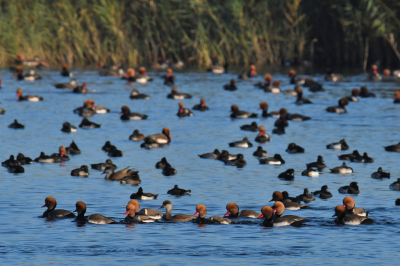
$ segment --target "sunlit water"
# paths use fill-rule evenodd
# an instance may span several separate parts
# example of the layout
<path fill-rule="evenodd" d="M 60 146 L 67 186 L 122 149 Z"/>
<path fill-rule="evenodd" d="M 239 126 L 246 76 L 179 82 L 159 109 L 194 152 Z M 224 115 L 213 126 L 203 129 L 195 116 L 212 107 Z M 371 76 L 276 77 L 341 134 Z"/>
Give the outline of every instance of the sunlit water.
<path fill-rule="evenodd" d="M 8 173 L 6 168 L 0 167 L 0 254 L 0 264 L 74 264 L 89 265 L 93 264 L 142 263 L 146 265 L 215 263 L 234 264 L 340 264 L 378 263 L 397 264 L 400 215 L 394 202 L 400 193 L 389 190 L 389 184 L 397 180 L 400 154 L 385 152 L 382 146 L 398 143 L 400 139 L 398 128 L 400 105 L 394 105 L 391 98 L 399 84 L 395 82 L 370 83 L 363 74 L 346 76 L 344 82 L 336 83 L 324 82 L 325 93 L 311 93 L 304 87 L 304 96 L 313 100 L 313 105 L 296 106 L 294 96 L 267 94 L 252 85 L 263 77 L 244 82 L 238 82 L 238 90 L 234 92 L 223 91 L 222 86 L 238 73 L 219 75 L 194 71 L 177 73 L 177 86 L 181 92 L 191 93 L 194 98 L 184 100 L 185 106 L 190 108 L 204 97 L 211 111 L 195 113 L 193 117 L 180 119 L 176 116 L 179 101 L 165 99 L 171 88 L 164 85 L 159 73 L 149 71 L 156 79 L 144 86 L 135 83 L 135 88 L 151 96 L 150 100 L 130 100 L 129 95 L 132 88 L 116 77 L 99 77 L 97 71 L 73 71 L 79 82 L 88 82 L 88 88 L 97 92 L 81 96 L 53 88 L 52 83 L 67 82 L 68 78 L 60 77 L 58 71 L 41 71 L 43 79 L 35 82 L 15 81 L 7 70 L 1 70 L 4 85 L 0 91 L 0 106 L 8 112 L 0 117 L 1 161 L 20 152 L 34 159 L 43 150 L 47 155 L 57 151 L 60 145 L 68 146 L 73 139 L 82 151 L 81 155 L 71 156 L 71 160 L 62 164 L 35 164 L 25 166 L 25 173 L 16 175 Z M 108 158 L 101 148 L 107 139 L 124 152 L 124 158 L 111 158 L 119 169 L 129 166 L 139 171 L 144 191 L 160 194 L 157 200 L 141 202 L 141 206 L 157 209 L 165 199 L 174 203 L 173 213 L 193 214 L 198 203 L 206 204 L 209 215 L 224 216 L 226 203 L 235 202 L 242 209 L 260 210 L 262 206 L 269 205 L 273 190 L 288 191 L 292 197 L 301 194 L 304 188 L 314 191 L 327 184 L 334 196 L 326 200 L 317 199 L 309 204 L 314 209 L 284 212 L 308 218 L 308 222 L 302 227 L 266 228 L 260 225 L 261 220 L 248 219 L 253 223 L 245 224 L 199 226 L 193 223 L 163 223 L 124 225 L 91 225 L 78 227 L 69 219 L 50 222 L 38 217 L 43 213 L 44 197 L 53 196 L 58 200 L 58 208 L 74 210 L 76 201 L 83 200 L 88 206 L 87 214 L 99 213 L 119 221 L 124 219 L 125 207 L 131 193 L 136 192 L 139 187 L 106 181 L 100 171 L 90 170 L 89 178 L 70 177 L 70 171 L 85 164 L 104 162 Z M 257 112 L 259 101 L 268 101 L 271 112 L 285 106 L 289 111 L 311 116 L 312 120 L 300 123 L 290 122 L 286 135 L 273 135 L 270 143 L 262 145 L 272 157 L 277 152 L 287 161 L 283 166 L 260 165 L 252 154 L 257 146 L 254 140 L 256 133 L 241 131 L 239 126 L 256 121 L 271 133 L 275 119 L 230 119 L 230 106 L 235 103 L 243 110 Z M 375 221 L 373 225 L 349 226 L 336 226 L 333 221 L 334 207 L 342 202 L 344 195 L 338 193 L 337 188 L 358 181 L 361 193 L 355 197 L 356 205 L 370 211 L 370 216 Z M 60 131 L 63 121 L 78 126 L 82 118 L 71 111 L 92 97 L 98 105 L 110 108 L 114 112 L 103 115 L 96 115 L 89 120 L 102 124 L 101 128 L 90 130 L 78 129 L 77 133 L 66 134 Z M 140 143 L 127 140 L 135 128 L 146 134 L 158 133 L 166 126 L 171 129 L 172 143 L 161 149 L 147 150 L 140 148 Z M 365 84 L 378 98 L 361 99 L 359 103 L 349 103 L 347 115 L 328 114 L 324 109 L 335 104 L 340 97 L 350 95 L 351 89 Z M 366 152 L 376 160 L 373 164 L 348 163 L 354 170 L 354 174 L 340 175 L 330 174 L 328 169 L 343 164 L 336 156 L 354 151 Z M 243 153 L 248 164 L 242 169 L 224 165 L 219 161 L 199 159 L 198 155 L 216 149 L 228 149 L 232 153 Z M 317 179 L 300 175 L 307 163 L 315 161 L 318 155 L 322 155 L 328 166 Z M 134 111 L 149 114 L 148 120 L 122 122 L 118 114 L 122 105 L 127 105 Z M 165 177 L 154 166 L 164 155 L 179 174 L 172 177 Z M 19 86 L 27 94 L 36 94 L 45 97 L 43 102 L 16 102 L 15 91 Z M 325 149 L 326 145 L 346 137 L 350 150 L 342 152 Z M 246 135 L 255 145 L 250 149 L 228 148 L 228 142 L 240 140 Z M 175 185 L 192 190 L 192 195 L 178 198 L 165 193 Z M 392 179 L 380 181 L 369 177 L 380 167 L 392 173 Z M 279 180 L 277 176 L 289 168 L 295 168 L 296 179 L 292 182 Z M 275 80 L 281 80 L 282 89 L 292 89 L 285 71 L 273 73 Z M 306 149 L 304 154 L 287 154 L 285 150 L 292 141 Z M 13 130 L 6 127 L 16 118 L 27 127 L 23 130 Z M 323 75 L 316 75 L 315 80 L 323 82 Z"/>

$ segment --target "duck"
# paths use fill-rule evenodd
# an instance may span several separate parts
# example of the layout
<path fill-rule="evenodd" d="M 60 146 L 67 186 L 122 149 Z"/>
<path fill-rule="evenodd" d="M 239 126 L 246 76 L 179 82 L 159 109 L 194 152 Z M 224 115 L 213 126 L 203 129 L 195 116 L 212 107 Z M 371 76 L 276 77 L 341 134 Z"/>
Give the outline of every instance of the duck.
<path fill-rule="evenodd" d="M 353 173 L 353 169 L 352 168 L 347 166 L 345 162 L 343 162 L 342 166 L 338 166 L 329 170 L 331 170 L 331 173 L 349 174 Z"/>
<path fill-rule="evenodd" d="M 333 73 L 331 69 L 328 68 L 325 75 L 325 81 L 329 81 L 336 82 L 341 81 L 343 78 L 343 76 L 338 74 Z"/>
<path fill-rule="evenodd" d="M 336 224 L 351 225 L 369 224 L 373 223 L 373 219 L 356 215 L 346 215 L 346 211 L 344 207 L 340 205 L 339 205 L 335 207 L 335 213 L 332 217 L 336 216 L 335 221 Z"/>
<path fill-rule="evenodd" d="M 390 172 L 383 172 L 382 167 L 379 167 L 377 171 L 372 174 L 371 173 L 371 178 L 376 179 L 390 178 Z"/>
<path fill-rule="evenodd" d="M 299 86 L 295 85 L 294 89 L 289 89 L 284 91 L 284 95 L 293 96 L 298 96 L 298 94 L 297 89 L 300 88 Z"/>
<path fill-rule="evenodd" d="M 136 82 L 143 84 L 148 83 L 146 82 L 151 81 L 154 79 L 149 76 L 148 76 L 146 72 L 146 68 L 144 67 L 140 67 L 138 73 L 139 71 L 139 75 L 136 76 Z"/>
<path fill-rule="evenodd" d="M 107 152 L 110 151 L 110 150 L 112 147 L 113 146 L 110 141 L 106 141 L 102 148 L 102 150 Z"/>
<path fill-rule="evenodd" d="M 47 210 L 43 213 L 42 217 L 45 218 L 51 218 L 49 219 L 58 218 L 74 218 L 77 216 L 72 212 L 67 210 L 61 209 L 56 209 L 57 203 L 56 199 L 53 197 L 49 196 L 45 198 L 45 204 L 41 207 L 47 207 Z"/>
<path fill-rule="evenodd" d="M 144 140 L 145 137 L 144 136 L 138 129 L 135 129 L 131 135 L 129 136 L 129 140 L 137 141 L 141 141 Z"/>
<path fill-rule="evenodd" d="M 137 193 L 135 193 L 131 194 L 130 199 L 150 200 L 152 200 L 157 199 L 157 198 L 159 194 L 145 193 L 143 191 L 142 187 L 139 187 Z"/>
<path fill-rule="evenodd" d="M 25 157 L 25 155 L 21 153 L 18 153 L 17 157 L 16 158 L 16 159 L 21 165 L 32 164 L 35 162 L 29 157 Z"/>
<path fill-rule="evenodd" d="M 326 167 L 326 164 L 325 164 L 322 156 L 320 155 L 318 155 L 317 160 L 316 162 L 311 162 L 313 163 L 306 164 L 307 168 L 310 167 L 314 167 L 318 169 L 319 170 L 320 170 Z"/>
<path fill-rule="evenodd" d="M 203 112 L 209 110 L 209 107 L 204 103 L 206 103 L 205 99 L 201 99 L 200 104 L 198 104 L 194 105 L 192 109 L 195 110 L 201 111 Z"/>
<path fill-rule="evenodd" d="M 274 157 L 271 157 L 259 159 L 260 164 L 264 164 L 277 165 L 285 164 L 285 162 L 282 158 L 280 154 L 275 154 Z"/>
<path fill-rule="evenodd" d="M 25 125 L 20 124 L 16 118 L 13 123 L 8 126 L 8 128 L 17 129 L 24 129 L 25 127 Z"/>
<path fill-rule="evenodd" d="M 1 108 L 0 109 L 0 115 L 4 115 L 6 111 L 5 109 Z"/>
<path fill-rule="evenodd" d="M 369 212 L 364 210 L 364 209 L 357 207 L 355 207 L 355 202 L 353 198 L 349 197 L 345 197 L 343 200 L 343 207 L 347 208 L 346 209 L 346 216 L 351 215 L 356 215 L 361 216 L 368 217 Z"/>
<path fill-rule="evenodd" d="M 196 212 L 192 215 L 195 216 L 199 215 L 198 216 L 196 223 L 201 224 L 231 224 L 231 220 L 221 217 L 216 216 L 212 216 L 208 218 L 205 218 L 207 213 L 207 210 L 205 205 L 203 204 L 198 204 L 196 207 Z"/>
<path fill-rule="evenodd" d="M 190 195 L 191 191 L 192 190 L 186 190 L 178 187 L 178 185 L 175 185 L 173 188 L 173 189 L 168 190 L 167 193 L 168 194 L 179 196 L 186 195 Z"/>
<path fill-rule="evenodd" d="M 66 154 L 76 155 L 81 154 L 81 150 L 78 147 L 74 141 L 72 141 L 69 147 L 66 148 Z"/>
<path fill-rule="evenodd" d="M 244 158 L 243 154 L 238 154 L 236 157 L 236 159 L 225 161 L 225 165 L 236 166 L 238 167 L 236 168 L 243 168 L 246 164 L 247 166 L 247 162 L 244 159 Z"/>
<path fill-rule="evenodd" d="M 382 78 L 378 72 L 377 71 L 377 67 L 376 65 L 372 65 L 372 72 L 371 72 L 369 77 L 372 82 L 373 80 L 373 82 L 381 80 Z"/>
<path fill-rule="evenodd" d="M 325 91 L 321 84 L 311 80 L 311 81 L 308 85 L 310 93 L 311 92 L 320 92 Z M 306 79 L 306 83 L 305 85 L 307 84 L 307 80 Z"/>
<path fill-rule="evenodd" d="M 222 66 L 221 67 L 217 61 L 216 63 L 211 66 L 211 67 L 207 69 L 207 72 L 211 72 L 215 74 L 223 74 L 228 72 L 228 64 L 227 62 Z"/>
<path fill-rule="evenodd" d="M 83 118 L 83 119 L 80 124 L 79 126 L 80 128 L 89 129 L 99 128 L 102 126 L 99 124 L 97 124 L 88 120 L 87 118 Z"/>
<path fill-rule="evenodd" d="M 255 65 L 251 65 L 249 71 L 238 75 L 239 80 L 240 79 L 247 80 L 249 78 L 255 77 L 257 76 L 256 67 Z"/>
<path fill-rule="evenodd" d="M 283 203 L 286 209 L 291 210 L 308 209 L 312 208 L 310 206 L 296 202 L 293 202 L 289 200 L 283 200 L 283 195 L 282 193 L 278 191 L 274 191 L 272 197 L 273 198 L 269 201 L 281 202 Z"/>
<path fill-rule="evenodd" d="M 229 154 L 229 152 L 225 150 L 222 150 L 221 154 L 220 155 L 220 156 L 216 159 L 221 161 L 224 162 L 237 159 L 237 155 Z"/>
<path fill-rule="evenodd" d="M 135 70 L 131 68 L 129 68 L 128 70 L 127 68 L 127 73 L 120 78 L 122 79 L 126 79 L 128 83 L 133 82 L 137 81 L 136 80 L 136 75 L 135 77 L 136 73 Z"/>
<path fill-rule="evenodd" d="M 120 149 L 119 151 L 116 146 L 112 145 L 112 146 L 108 152 L 108 156 L 111 157 L 123 157 L 123 153 Z"/>
<path fill-rule="evenodd" d="M 72 133 L 77 132 L 77 127 L 72 125 L 68 122 L 64 122 L 62 127 L 61 131 L 67 133 Z"/>
<path fill-rule="evenodd" d="M 79 168 L 75 169 L 71 171 L 71 176 L 87 177 L 89 176 L 89 172 L 88 167 L 87 165 L 83 165 Z"/>
<path fill-rule="evenodd" d="M 321 190 L 318 190 L 311 193 L 315 196 L 319 196 L 322 199 L 327 199 L 332 197 L 332 193 L 329 191 L 328 192 L 328 187 L 327 185 L 323 185 L 321 188 Z"/>
<path fill-rule="evenodd" d="M 394 191 L 400 191 L 400 178 L 398 178 L 397 181 L 396 181 L 389 185 L 389 189 L 393 190 Z"/>
<path fill-rule="evenodd" d="M 287 147 L 286 152 L 293 154 L 296 153 L 304 153 L 305 151 L 305 149 L 299 146 L 294 143 L 291 143 L 288 145 L 288 149 Z"/>
<path fill-rule="evenodd" d="M 135 210 L 137 215 L 145 215 L 154 220 L 162 219 L 164 215 L 164 214 L 158 211 L 153 209 L 147 208 L 140 209 L 140 204 L 138 201 L 134 200 L 131 200 L 127 203 L 135 205 Z"/>
<path fill-rule="evenodd" d="M 184 105 L 181 101 L 179 104 L 179 107 L 178 111 L 177 116 L 181 118 L 189 116 L 193 116 L 193 113 L 189 110 L 191 109 L 185 108 L 183 108 Z"/>
<path fill-rule="evenodd" d="M 363 157 L 359 154 L 358 150 L 354 150 L 352 153 L 348 154 L 343 154 L 338 156 L 338 159 L 341 160 L 345 160 L 350 161 L 355 158 L 361 158 Z"/>
<path fill-rule="evenodd" d="M 279 221 L 284 221 L 279 219 L 284 219 L 289 220 L 290 224 L 292 224 L 296 222 L 300 222 L 300 224 L 304 222 L 306 220 L 302 217 L 301 217 L 293 215 L 288 215 L 282 216 L 285 210 L 285 209 L 290 210 L 292 209 L 290 207 L 286 207 L 286 204 L 279 201 L 275 201 L 273 207 L 275 214 L 274 223 L 279 223 Z M 305 204 L 301 204 L 299 205 L 303 205 Z"/>
<path fill-rule="evenodd" d="M 55 88 L 60 89 L 73 89 L 77 87 L 77 83 L 75 78 L 73 78 L 69 81 L 71 82 L 65 83 L 58 83 L 54 84 Z"/>
<path fill-rule="evenodd" d="M 259 129 L 259 127 L 257 123 L 255 122 L 250 123 L 252 124 L 246 124 L 241 126 L 240 129 L 246 131 L 257 132 Z"/>
<path fill-rule="evenodd" d="M 79 85 L 74 88 L 73 87 L 72 93 L 79 93 L 83 94 L 88 92 L 87 87 L 87 85 L 85 81 L 82 85 Z"/>
<path fill-rule="evenodd" d="M 311 117 L 305 116 L 300 114 L 294 113 L 295 114 L 287 113 L 287 120 L 290 120 L 294 122 L 299 122 L 306 121 L 311 119 Z"/>
<path fill-rule="evenodd" d="M 160 161 L 156 163 L 155 168 L 158 169 L 164 169 L 166 166 L 167 165 L 169 164 L 166 158 L 164 156 Z"/>
<path fill-rule="evenodd" d="M 24 75 L 24 78 L 23 79 L 27 81 L 33 81 L 42 79 L 42 77 L 40 75 L 36 74 L 35 70 L 31 69 L 30 69 L 28 73 Z"/>
<path fill-rule="evenodd" d="M 59 158 L 55 158 L 47 155 L 43 152 L 41 152 L 39 156 L 40 157 L 35 158 L 34 160 L 35 162 L 44 163 L 60 163 L 61 161 L 61 159 Z"/>
<path fill-rule="evenodd" d="M 235 79 L 231 79 L 229 84 L 226 84 L 223 86 L 224 90 L 233 91 L 237 90 L 236 82 Z"/>
<path fill-rule="evenodd" d="M 148 115 L 137 113 L 131 113 L 131 112 L 128 106 L 125 105 L 121 107 L 121 114 L 122 114 L 120 118 L 122 120 L 135 120 L 133 121 L 140 120 L 146 120 L 148 117 Z"/>
<path fill-rule="evenodd" d="M 23 173 L 25 172 L 25 168 L 24 170 L 23 166 L 19 165 L 12 165 L 14 166 L 9 166 L 7 170 L 8 170 L 9 173 L 15 173 L 13 174 Z"/>
<path fill-rule="evenodd" d="M 144 215 L 136 215 L 136 208 L 134 204 L 128 204 L 126 207 L 126 211 L 124 215 L 127 215 L 123 222 L 126 223 L 150 223 L 155 221 L 155 220 L 148 216 Z"/>
<path fill-rule="evenodd" d="M 165 176 L 170 176 L 175 175 L 177 174 L 177 170 L 170 165 L 171 164 L 166 164 L 164 168 L 163 169 L 162 174 Z"/>
<path fill-rule="evenodd" d="M 74 222 L 77 222 L 79 224 L 84 224 L 87 222 L 93 224 L 116 224 L 117 222 L 109 218 L 99 214 L 92 214 L 86 217 L 84 216 L 86 212 L 86 204 L 82 201 L 78 201 L 76 204 L 76 210 L 73 212 L 77 212 L 78 214 Z"/>
<path fill-rule="evenodd" d="M 393 103 L 400 103 L 400 91 L 396 91 L 394 96 L 393 98 L 393 100 L 394 98 Z"/>
<path fill-rule="evenodd" d="M 272 93 L 277 94 L 281 92 L 280 86 L 280 82 L 278 81 L 273 81 L 273 82 L 272 86 L 265 87 L 263 90 L 264 90 L 264 92 L 268 93 Z"/>
<path fill-rule="evenodd" d="M 336 142 L 326 145 L 327 149 L 342 150 L 348 150 L 349 148 L 349 147 L 346 141 L 344 140 L 346 139 L 342 139 L 338 142 Z"/>
<path fill-rule="evenodd" d="M 192 215 L 180 214 L 176 214 L 172 216 L 172 212 L 173 206 L 172 202 L 168 200 L 165 200 L 159 209 L 165 209 L 166 211 L 165 216 L 164 214 L 164 219 L 168 221 L 177 222 L 187 222 L 195 219 L 196 217 Z"/>
<path fill-rule="evenodd" d="M 163 75 L 164 81 L 164 85 L 171 86 L 173 86 L 175 83 L 175 76 L 173 74 L 173 70 L 170 68 L 167 69 L 167 73 L 164 77 Z"/>
<path fill-rule="evenodd" d="M 284 172 L 280 173 L 278 176 L 278 178 L 286 180 L 294 180 L 295 176 L 294 178 L 294 171 L 295 173 L 294 169 L 289 169 Z"/>
<path fill-rule="evenodd" d="M 281 192 L 283 197 L 282 203 L 283 202 L 284 202 L 288 201 L 300 203 L 302 201 L 297 197 L 290 197 L 288 192 L 287 191 L 283 191 Z"/>
<path fill-rule="evenodd" d="M 312 103 L 309 99 L 305 98 L 303 98 L 303 92 L 301 88 L 297 87 L 295 89 L 297 93 L 297 99 L 295 103 L 298 105 L 307 104 L 312 104 Z"/>
<path fill-rule="evenodd" d="M 356 97 L 358 97 L 360 93 L 358 89 L 357 88 L 353 88 L 355 89 L 352 89 L 352 91 L 351 95 L 347 97 L 348 100 L 353 102 L 357 102 L 360 100 Z"/>
<path fill-rule="evenodd" d="M 348 112 L 347 111 L 345 107 L 349 102 L 347 98 L 341 98 L 339 101 L 339 106 L 331 106 L 327 108 L 326 109 L 327 112 L 335 113 L 339 114 L 343 114 Z"/>
<path fill-rule="evenodd" d="M 261 146 L 258 146 L 257 150 L 253 153 L 253 156 L 260 157 L 266 157 L 268 156 L 268 152 L 264 150 Z"/>
<path fill-rule="evenodd" d="M 114 164 L 113 163 L 111 159 L 107 159 L 104 163 L 91 164 L 91 168 L 97 170 L 104 171 L 107 166 L 108 166 L 113 169 L 115 170 L 118 167 Z"/>
<path fill-rule="evenodd" d="M 289 70 L 289 74 L 288 75 L 290 79 L 290 84 L 300 85 L 304 84 L 304 79 L 299 79 L 298 78 L 299 82 L 296 81 L 297 74 L 295 70 L 291 69 L 293 70 Z"/>
<path fill-rule="evenodd" d="M 354 162 L 369 163 L 373 163 L 374 161 L 374 159 L 368 156 L 367 152 L 364 152 L 363 156 L 361 157 L 357 157 L 351 158 L 351 161 Z"/>
<path fill-rule="evenodd" d="M 106 174 L 105 177 L 106 180 L 119 181 L 120 181 L 125 177 L 130 176 L 131 174 L 129 171 L 128 173 L 129 167 L 127 167 L 123 169 L 116 172 L 115 173 L 115 169 L 113 165 L 106 165 L 102 174 Z"/>
<path fill-rule="evenodd" d="M 96 114 L 104 114 L 110 112 L 110 109 L 100 106 L 95 105 L 95 101 L 92 99 L 88 99 L 90 100 L 87 100 L 88 107 L 93 109 L 94 110 Z"/>
<path fill-rule="evenodd" d="M 394 145 L 384 146 L 384 148 L 386 151 L 393 152 L 400 152 L 400 141 L 399 143 Z"/>
<path fill-rule="evenodd" d="M 93 108 L 92 101 L 86 100 L 85 102 L 84 100 L 83 106 L 77 108 L 73 110 L 74 113 L 85 118 L 87 118 L 91 117 L 97 113 L 95 109 Z M 94 101 L 93 102 L 94 104 Z"/>
<path fill-rule="evenodd" d="M 141 147 L 149 149 L 155 148 L 162 147 L 165 145 L 170 143 L 171 141 L 170 130 L 168 127 L 164 127 L 166 128 L 163 128 L 162 133 L 158 134 L 150 135 L 146 137 L 145 136 L 144 143 L 141 144 Z"/>
<path fill-rule="evenodd" d="M 262 110 L 263 110 L 261 116 L 265 118 L 268 117 L 279 118 L 280 116 L 279 112 L 277 111 L 275 111 L 268 113 L 268 107 L 269 107 L 267 103 L 265 102 L 260 102 L 259 106 L 261 106 L 257 109 Z"/>
<path fill-rule="evenodd" d="M 244 111 L 239 110 L 238 106 L 236 105 L 232 105 L 231 108 L 232 115 L 231 113 L 230 117 L 233 118 L 238 118 L 242 119 L 251 118 L 256 118 L 258 116 L 257 114 Z"/>
<path fill-rule="evenodd" d="M 244 217 L 245 218 L 258 218 L 261 214 L 258 212 L 251 210 L 244 210 L 240 211 L 238 206 L 236 203 L 232 203 L 232 202 L 226 205 L 227 212 L 225 213 L 224 217 L 227 217 L 233 219 Z"/>
<path fill-rule="evenodd" d="M 288 127 L 287 116 L 287 111 L 285 108 L 281 108 L 279 112 L 280 112 L 280 117 L 279 119 L 275 121 L 274 126 L 276 127 L 272 132 L 273 134 L 277 134 L 280 135 L 285 134 L 285 127 Z"/>
<path fill-rule="evenodd" d="M 130 99 L 135 100 L 142 99 L 146 100 L 151 98 L 150 97 L 149 95 L 138 93 L 140 92 L 136 89 L 133 89 L 130 94 Z"/>
<path fill-rule="evenodd" d="M 259 129 L 259 134 L 256 136 L 255 141 L 261 143 L 265 143 L 271 140 L 270 136 L 265 132 L 265 128 L 264 126 L 260 126 Z"/>
<path fill-rule="evenodd" d="M 21 162 L 19 162 L 16 160 L 14 155 L 10 155 L 9 159 L 6 160 L 2 162 L 2 166 L 6 167 L 17 166 L 21 165 Z"/>
<path fill-rule="evenodd" d="M 357 182 L 351 182 L 349 186 L 345 186 L 341 187 L 338 189 L 339 193 L 344 194 L 359 194 L 360 192 Z"/>
<path fill-rule="evenodd" d="M 202 155 L 197 155 L 201 158 L 206 159 L 214 159 L 214 160 L 218 159 L 221 154 L 219 150 L 217 149 L 216 148 L 213 152 L 201 154 Z"/>
<path fill-rule="evenodd" d="M 369 92 L 366 86 L 361 86 L 359 96 L 362 98 L 376 97 L 377 96 L 373 93 Z"/>
<path fill-rule="evenodd" d="M 58 153 L 54 153 L 50 156 L 57 159 L 58 159 L 62 162 L 69 161 L 70 159 L 68 155 L 67 154 L 66 148 L 64 146 L 60 146 L 59 148 L 59 152 Z"/>
<path fill-rule="evenodd" d="M 141 184 L 141 180 L 139 175 L 139 171 L 134 171 L 131 169 L 130 168 L 127 172 L 128 176 L 126 176 L 120 180 L 121 185 L 122 184 L 126 184 L 137 185 Z"/>
<path fill-rule="evenodd" d="M 303 202 L 308 203 L 315 200 L 315 197 L 309 192 L 308 188 L 305 188 L 303 194 L 301 194 L 298 196 L 296 197 L 301 201 L 305 201 Z"/>
<path fill-rule="evenodd" d="M 171 93 L 167 95 L 167 98 L 177 100 L 189 99 L 193 96 L 187 93 L 179 93 L 177 88 L 173 88 L 171 91 Z"/>
<path fill-rule="evenodd" d="M 318 170 L 315 169 L 311 166 L 307 166 L 307 169 L 302 172 L 302 176 L 317 177 L 319 176 L 319 174 Z"/>
<path fill-rule="evenodd" d="M 262 219 L 260 218 L 264 218 L 262 225 L 268 227 L 273 227 L 274 225 L 274 218 L 275 218 L 274 214 L 275 214 L 273 209 L 272 208 L 268 206 L 265 206 L 261 208 L 261 213 L 257 218 Z M 283 219 L 279 219 L 275 225 L 276 226 L 281 226 L 284 224 L 290 224 L 286 219 L 284 223 L 282 223 Z"/>
<path fill-rule="evenodd" d="M 272 75 L 268 74 L 267 73 L 264 77 L 264 81 L 266 82 L 259 82 L 253 85 L 257 87 L 258 87 L 262 89 L 264 89 L 268 88 L 271 84 L 272 78 L 273 80 Z"/>
<path fill-rule="evenodd" d="M 61 76 L 66 77 L 71 77 L 73 76 L 71 72 L 68 70 L 68 66 L 67 64 L 63 64 L 62 67 L 61 73 L 60 71 Z"/>
<path fill-rule="evenodd" d="M 243 140 L 229 143 L 228 142 L 229 146 L 229 147 L 246 148 L 253 147 L 253 144 L 250 142 L 249 141 L 247 137 L 243 138 Z"/>
<path fill-rule="evenodd" d="M 18 99 L 18 101 L 28 101 L 35 102 L 42 101 L 43 99 L 43 97 L 35 95 L 29 95 L 23 96 L 23 90 L 19 88 L 18 87 L 16 96 Z"/>

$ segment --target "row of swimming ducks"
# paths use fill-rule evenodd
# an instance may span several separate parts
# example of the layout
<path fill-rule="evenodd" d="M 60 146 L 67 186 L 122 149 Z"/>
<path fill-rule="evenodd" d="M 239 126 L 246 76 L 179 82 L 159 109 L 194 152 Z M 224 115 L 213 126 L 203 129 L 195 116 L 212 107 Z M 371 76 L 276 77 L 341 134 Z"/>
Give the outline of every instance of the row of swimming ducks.
<path fill-rule="evenodd" d="M 87 208 L 84 202 L 78 201 L 75 206 L 77 215 L 67 210 L 61 209 L 56 209 L 57 201 L 52 197 L 47 197 L 43 206 L 48 208 L 41 217 L 46 218 L 50 220 L 64 218 L 75 218 L 74 222 L 81 224 L 89 223 L 94 224 L 113 224 L 120 223 L 124 224 L 139 223 L 150 223 L 162 219 L 168 222 L 187 222 L 192 221 L 199 224 L 227 224 L 240 223 L 240 218 L 264 219 L 262 225 L 269 227 L 294 226 L 302 225 L 308 219 L 293 215 L 283 215 L 285 210 L 296 210 L 310 208 L 310 206 L 294 202 L 288 199 L 282 201 L 278 196 L 282 194 L 276 190 L 271 201 L 275 201 L 272 207 L 268 206 L 263 206 L 260 212 L 249 210 L 244 210 L 240 211 L 238 205 L 234 203 L 228 203 L 226 206 L 227 211 L 224 217 L 215 216 L 207 217 L 207 207 L 203 204 L 197 204 L 194 215 L 180 214 L 172 215 L 173 204 L 170 200 L 165 200 L 159 209 L 166 209 L 165 214 L 153 209 L 147 208 L 140 209 L 140 203 L 136 200 L 130 200 L 126 206 L 125 219 L 119 222 L 100 214 L 92 214 L 85 216 Z M 369 224 L 373 222 L 372 218 L 368 218 L 368 212 L 361 208 L 355 206 L 354 198 L 348 197 L 343 198 L 343 205 L 336 206 L 334 216 L 336 216 L 334 222 L 337 224 L 352 225 Z M 233 223 L 232 219 L 238 220 Z"/>

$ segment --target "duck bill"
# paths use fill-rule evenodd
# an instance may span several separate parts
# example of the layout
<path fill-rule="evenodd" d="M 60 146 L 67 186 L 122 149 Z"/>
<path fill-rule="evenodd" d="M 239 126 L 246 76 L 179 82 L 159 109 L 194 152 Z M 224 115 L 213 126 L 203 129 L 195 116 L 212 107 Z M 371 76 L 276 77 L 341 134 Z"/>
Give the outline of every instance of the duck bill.
<path fill-rule="evenodd" d="M 165 206 L 163 205 L 159 208 L 158 209 L 158 210 L 163 209 L 165 209 Z"/>
<path fill-rule="evenodd" d="M 333 215 L 331 216 L 333 217 L 338 216 L 335 214 Z"/>
<path fill-rule="evenodd" d="M 194 216 L 199 215 L 199 212 L 197 212 L 192 215 Z"/>
<path fill-rule="evenodd" d="M 46 203 L 45 205 L 41 206 L 41 208 L 46 207 Z"/>
<path fill-rule="evenodd" d="M 264 217 L 264 215 L 262 213 L 261 215 L 257 217 L 259 219 Z"/>
<path fill-rule="evenodd" d="M 127 215 L 131 212 L 127 211 L 125 211 L 127 212 L 123 215 Z"/>
<path fill-rule="evenodd" d="M 231 213 L 229 211 L 223 216 L 229 216 Z"/>

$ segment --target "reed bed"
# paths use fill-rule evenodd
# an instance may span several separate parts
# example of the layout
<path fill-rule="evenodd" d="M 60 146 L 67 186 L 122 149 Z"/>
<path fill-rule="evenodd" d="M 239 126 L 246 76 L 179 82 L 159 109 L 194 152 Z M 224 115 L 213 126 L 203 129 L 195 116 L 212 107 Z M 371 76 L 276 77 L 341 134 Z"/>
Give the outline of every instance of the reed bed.
<path fill-rule="evenodd" d="M 400 3 L 396 0 L 334 0 L 328 1 L 310 0 L 133 0 L 0 0 L 0 61 L 4 63 L 11 62 L 19 52 L 28 57 L 38 56 L 52 63 L 66 62 L 84 64 L 90 64 L 98 61 L 123 62 L 133 66 L 155 62 L 158 57 L 180 60 L 203 66 L 209 65 L 214 55 L 221 64 L 227 62 L 231 64 L 265 64 L 276 65 L 296 57 L 322 63 L 336 65 L 344 64 L 360 66 L 381 58 L 389 63 L 397 63 L 400 57 L 396 47 L 399 40 L 400 23 L 399 19 Z"/>

